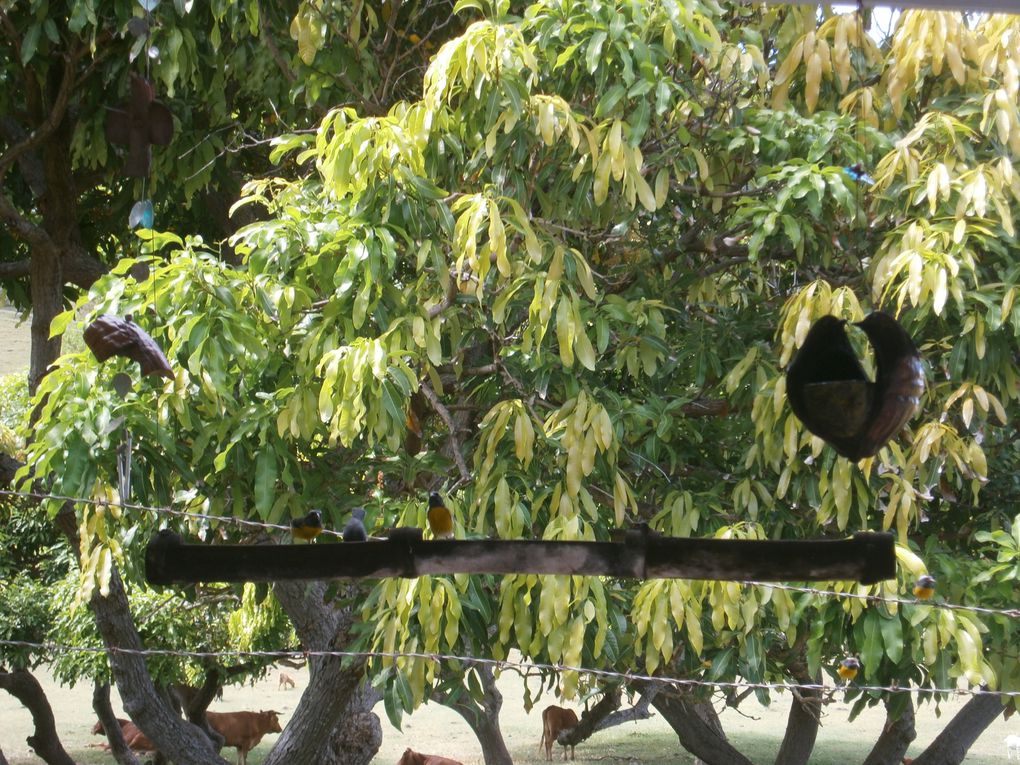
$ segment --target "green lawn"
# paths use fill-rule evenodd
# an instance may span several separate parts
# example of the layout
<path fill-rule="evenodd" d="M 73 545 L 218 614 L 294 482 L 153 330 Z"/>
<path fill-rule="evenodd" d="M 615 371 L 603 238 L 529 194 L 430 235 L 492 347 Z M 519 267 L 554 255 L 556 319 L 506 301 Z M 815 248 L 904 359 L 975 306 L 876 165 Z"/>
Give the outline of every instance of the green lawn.
<path fill-rule="evenodd" d="M 458 715 L 438 705 L 427 705 L 405 721 L 402 732 L 391 728 L 380 706 L 377 711 L 383 719 L 384 742 L 375 764 L 394 765 L 405 748 L 456 757 L 468 765 L 482 765 L 483 760 L 475 737 Z M 577 761 L 624 762 L 630 765 L 661 765 L 693 762 L 658 715 L 650 720 L 632 723 L 598 734 L 575 749 Z M 827 706 L 811 765 L 844 765 L 861 762 L 885 721 L 880 708 L 865 714 L 853 723 L 846 722 L 848 707 L 839 701 Z M 104 740 L 88 734 L 94 718 L 91 708 L 91 687 L 81 685 L 73 689 L 60 688 L 43 674 L 62 738 L 75 760 L 83 765 L 114 762 L 109 754 L 88 746 Z M 736 746 L 756 763 L 772 763 L 781 740 L 789 699 L 782 696 L 770 709 L 751 703 L 739 713 L 729 710 L 722 715 L 727 731 Z M 541 733 L 540 709 L 554 699 L 543 699 L 529 715 L 521 708 L 522 686 L 519 676 L 506 672 L 500 680 L 505 699 L 500 724 L 514 760 L 519 765 L 545 762 L 538 746 Z M 296 705 L 307 680 L 307 674 L 288 670 L 297 679 L 297 690 L 278 691 L 276 674 L 252 687 L 227 689 L 215 710 L 274 709 L 281 711 L 284 724 Z M 42 761 L 30 754 L 24 739 L 32 731 L 29 715 L 12 697 L 0 694 L 0 744 L 12 765 L 36 765 Z M 971 765 L 998 765 L 1005 757 L 1003 740 L 1008 733 L 1020 734 L 1020 720 L 998 720 L 989 728 L 964 761 Z M 915 755 L 938 733 L 947 716 L 937 718 L 932 707 L 923 707 L 918 714 L 918 738 L 908 754 Z M 276 738 L 270 735 L 253 753 L 248 762 L 259 765 Z M 964 696 L 944 706 L 944 713 L 952 713 L 965 701 Z M 226 750 L 227 759 L 233 760 L 233 750 Z"/>

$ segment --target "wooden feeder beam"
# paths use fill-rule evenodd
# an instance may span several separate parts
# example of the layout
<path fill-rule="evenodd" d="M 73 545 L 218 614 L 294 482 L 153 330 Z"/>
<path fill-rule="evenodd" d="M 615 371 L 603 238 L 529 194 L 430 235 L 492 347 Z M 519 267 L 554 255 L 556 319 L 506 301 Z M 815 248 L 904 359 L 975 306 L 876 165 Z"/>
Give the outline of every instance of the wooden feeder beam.
<path fill-rule="evenodd" d="M 149 583 L 239 582 L 413 577 L 435 574 L 562 574 L 644 579 L 669 578 L 701 580 L 812 581 L 852 580 L 869 585 L 895 576 L 894 536 L 886 533 L 858 533 L 849 539 L 812 541 L 770 541 L 678 538 L 661 536 L 644 530 L 628 531 L 621 542 L 507 540 L 422 540 L 418 529 L 398 529 L 388 540 L 344 543 L 227 545 L 186 544 L 180 536 L 169 530 L 161 531 L 146 547 L 146 575 Z"/>

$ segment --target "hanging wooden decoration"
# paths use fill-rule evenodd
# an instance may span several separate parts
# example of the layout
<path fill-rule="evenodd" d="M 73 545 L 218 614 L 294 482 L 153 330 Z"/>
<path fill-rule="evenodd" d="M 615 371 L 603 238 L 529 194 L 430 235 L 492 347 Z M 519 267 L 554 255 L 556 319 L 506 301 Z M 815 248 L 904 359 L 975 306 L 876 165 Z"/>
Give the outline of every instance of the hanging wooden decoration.
<path fill-rule="evenodd" d="M 100 316 L 84 330 L 83 337 L 86 344 L 101 363 L 112 356 L 123 356 L 139 363 L 143 376 L 153 374 L 159 375 L 172 380 L 174 375 L 167 359 L 155 341 L 140 327 L 132 321 L 130 315 L 124 319 L 105 314 Z"/>
<path fill-rule="evenodd" d="M 132 73 L 130 79 L 130 94 L 128 102 L 121 107 L 109 109 L 105 125 L 106 137 L 111 143 L 128 146 L 128 154 L 123 173 L 129 177 L 148 177 L 151 160 L 151 145 L 169 145 L 173 132 L 173 121 L 171 112 L 163 103 L 156 101 L 152 84 L 142 76 Z"/>
<path fill-rule="evenodd" d="M 856 324 L 865 332 L 876 358 L 876 380 L 870 382 L 845 332 L 846 322 L 833 316 L 822 317 L 812 327 L 787 372 L 787 396 L 794 413 L 813 434 L 823 439 L 841 455 L 855 461 L 874 455 L 899 432 L 916 410 L 924 389 L 924 377 L 920 356 L 911 338 L 895 319 L 883 312 L 875 312 Z"/>

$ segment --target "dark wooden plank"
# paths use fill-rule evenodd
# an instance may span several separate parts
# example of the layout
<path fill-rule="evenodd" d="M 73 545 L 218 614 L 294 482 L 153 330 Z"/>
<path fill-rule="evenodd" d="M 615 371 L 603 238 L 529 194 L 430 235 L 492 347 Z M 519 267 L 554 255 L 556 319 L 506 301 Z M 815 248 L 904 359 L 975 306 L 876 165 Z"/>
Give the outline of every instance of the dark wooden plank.
<path fill-rule="evenodd" d="M 762 541 L 670 538 L 640 531 L 629 531 L 622 542 L 503 540 L 424 541 L 413 534 L 402 534 L 388 540 L 353 543 L 234 545 L 185 544 L 174 532 L 162 531 L 149 544 L 146 553 L 146 576 L 153 584 L 403 577 L 445 573 L 490 574 L 520 573 L 594 575 L 627 578 L 674 578 L 727 580 L 796 581 L 849 580 L 872 583 L 895 576 L 894 542 L 891 534 L 862 533 L 850 539 L 811 541 Z"/>

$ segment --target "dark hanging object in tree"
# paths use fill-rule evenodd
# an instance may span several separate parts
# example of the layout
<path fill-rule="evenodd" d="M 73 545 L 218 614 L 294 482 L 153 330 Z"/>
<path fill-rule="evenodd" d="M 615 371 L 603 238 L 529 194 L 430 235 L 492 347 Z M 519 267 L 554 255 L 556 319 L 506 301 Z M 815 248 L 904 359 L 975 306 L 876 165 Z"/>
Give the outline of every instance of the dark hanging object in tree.
<path fill-rule="evenodd" d="M 123 173 L 129 177 L 148 177 L 151 158 L 151 144 L 168 145 L 173 134 L 173 121 L 171 111 L 162 103 L 155 100 L 152 84 L 145 79 L 132 73 L 130 83 L 130 97 L 128 102 L 119 108 L 109 108 L 105 125 L 105 134 L 109 142 L 128 146 L 128 154 Z"/>
<path fill-rule="evenodd" d="M 915 411 L 924 390 L 924 379 L 920 356 L 911 338 L 895 319 L 883 312 L 874 312 L 857 324 L 865 333 L 876 357 L 876 380 L 870 382 L 846 335 L 845 321 L 832 316 L 821 317 L 812 327 L 787 372 L 787 396 L 794 413 L 812 433 L 829 443 L 840 455 L 855 461 L 874 455 L 899 432 Z"/>
<path fill-rule="evenodd" d="M 172 380 L 174 376 L 168 361 L 160 348 L 148 334 L 128 317 L 124 319 L 108 315 L 101 315 L 84 330 L 83 337 L 86 344 L 101 363 L 112 356 L 122 356 L 138 362 L 141 368 L 142 375 L 156 374 Z"/>

